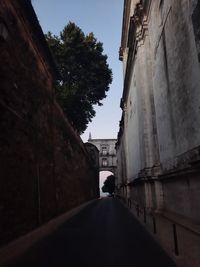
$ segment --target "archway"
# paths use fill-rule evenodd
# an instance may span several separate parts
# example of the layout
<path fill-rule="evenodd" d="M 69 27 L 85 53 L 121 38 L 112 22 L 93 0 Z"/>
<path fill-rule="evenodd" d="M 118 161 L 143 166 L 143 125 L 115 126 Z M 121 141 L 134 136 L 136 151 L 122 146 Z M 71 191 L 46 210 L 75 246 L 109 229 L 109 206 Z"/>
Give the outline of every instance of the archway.
<path fill-rule="evenodd" d="M 90 136 L 87 143 L 85 143 L 85 146 L 93 158 L 95 158 L 95 162 L 99 161 L 98 162 L 99 171 L 110 171 L 116 174 L 117 161 L 115 145 L 117 140 L 115 139 L 91 139 L 91 136 Z M 95 152 L 95 157 L 94 155 Z M 98 160 L 97 158 L 98 156 Z"/>
<path fill-rule="evenodd" d="M 100 197 L 104 197 L 108 195 L 108 193 L 103 193 L 102 191 L 102 187 L 104 183 L 104 182 L 109 175 L 114 175 L 114 173 L 110 171 L 100 171 L 99 174 L 99 183 L 100 193 Z"/>
<path fill-rule="evenodd" d="M 116 139 L 92 139 L 90 138 L 87 143 L 84 144 L 86 149 L 88 152 L 90 156 L 92 163 L 97 170 L 97 173 L 99 170 L 99 188 L 100 196 L 106 196 L 109 194 L 107 193 L 103 193 L 101 189 L 106 178 L 110 175 L 116 175 L 116 170 L 117 164 L 115 144 L 116 143 Z"/>

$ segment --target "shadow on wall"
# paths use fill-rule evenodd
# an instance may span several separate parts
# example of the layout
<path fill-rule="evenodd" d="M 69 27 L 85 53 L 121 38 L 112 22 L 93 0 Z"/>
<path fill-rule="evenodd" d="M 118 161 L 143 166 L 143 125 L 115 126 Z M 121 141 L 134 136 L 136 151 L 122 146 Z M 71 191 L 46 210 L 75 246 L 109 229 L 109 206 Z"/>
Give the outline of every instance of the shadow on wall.
<path fill-rule="evenodd" d="M 195 0 L 195 1 L 193 0 L 193 6 L 192 21 L 194 29 L 196 45 L 197 47 L 198 55 L 199 63 L 200 61 L 200 21 L 199 17 L 200 11 L 200 0 Z"/>

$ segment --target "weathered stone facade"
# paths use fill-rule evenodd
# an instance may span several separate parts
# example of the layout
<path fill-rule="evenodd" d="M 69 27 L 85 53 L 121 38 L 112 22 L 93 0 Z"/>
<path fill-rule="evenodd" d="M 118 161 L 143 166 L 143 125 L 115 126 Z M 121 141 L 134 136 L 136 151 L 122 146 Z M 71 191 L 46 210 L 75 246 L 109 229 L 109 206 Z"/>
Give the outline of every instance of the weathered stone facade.
<path fill-rule="evenodd" d="M 92 139 L 91 136 L 88 140 L 88 143 L 85 144 L 91 144 L 97 148 L 99 152 L 99 157 L 98 161 L 99 167 L 99 171 L 110 171 L 114 173 L 115 175 L 116 171 L 117 161 L 116 155 L 116 151 L 115 147 L 117 139 Z"/>
<path fill-rule="evenodd" d="M 132 209 L 145 223 L 148 229 L 157 233 L 157 237 L 169 254 L 179 256 L 175 258 L 180 266 L 200 266 L 200 258 L 198 254 L 200 247 L 200 234 L 198 226 L 200 222 L 200 203 L 199 199 L 200 183 L 200 173 L 199 169 L 200 157 L 200 121 L 199 117 L 200 97 L 199 29 L 200 17 L 199 7 L 200 1 L 184 0 L 177 1 L 151 0 L 137 1 L 125 0 L 122 36 L 122 43 L 120 51 L 120 58 L 123 62 L 124 72 L 124 88 L 121 105 L 123 111 L 117 146 L 118 168 L 118 179 L 117 186 L 119 194 L 128 202 Z"/>
<path fill-rule="evenodd" d="M 10 0 L 0 0 L 0 7 L 0 96 L 0 223 L 0 246 L 16 237 L 23 234 L 44 223 L 53 217 L 97 196 L 97 187 L 98 179 L 97 172 L 80 138 L 68 122 L 55 100 L 53 85 L 57 74 L 45 39 L 30 1 Z"/>

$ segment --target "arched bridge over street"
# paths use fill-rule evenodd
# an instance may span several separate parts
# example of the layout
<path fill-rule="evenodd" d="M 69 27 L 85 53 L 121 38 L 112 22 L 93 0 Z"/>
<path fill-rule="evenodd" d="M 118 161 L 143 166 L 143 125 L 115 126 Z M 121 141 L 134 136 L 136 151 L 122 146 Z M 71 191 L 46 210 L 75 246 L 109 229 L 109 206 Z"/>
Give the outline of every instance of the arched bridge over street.
<path fill-rule="evenodd" d="M 117 140 L 115 139 L 92 139 L 91 136 L 90 136 L 87 143 L 85 143 L 85 145 L 91 156 L 94 162 L 94 164 L 99 170 L 100 171 L 109 171 L 113 173 L 114 175 L 116 174 L 116 170 L 117 162 L 115 145 Z"/>

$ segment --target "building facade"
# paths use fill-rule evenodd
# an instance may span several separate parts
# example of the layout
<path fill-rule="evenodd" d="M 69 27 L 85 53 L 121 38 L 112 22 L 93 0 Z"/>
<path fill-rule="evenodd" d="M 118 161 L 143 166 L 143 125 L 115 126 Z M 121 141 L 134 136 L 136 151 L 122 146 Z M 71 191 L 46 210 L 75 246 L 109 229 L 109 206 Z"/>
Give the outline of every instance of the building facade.
<path fill-rule="evenodd" d="M 117 140 L 115 139 L 93 139 L 92 140 L 91 135 L 88 140 L 88 143 L 93 145 L 98 149 L 99 153 L 99 171 L 110 171 L 114 173 L 115 175 L 116 171 L 117 162 L 115 145 Z"/>
<path fill-rule="evenodd" d="M 123 62 L 124 78 L 124 89 L 121 101 L 122 115 L 116 148 L 117 148 L 117 187 L 118 193 L 129 205 L 132 210 L 145 224 L 149 231 L 155 233 L 155 236 L 167 251 L 177 262 L 181 266 L 200 266 L 200 257 L 198 253 L 200 246 L 200 234 L 198 226 L 200 225 L 200 199 L 199 195 L 200 189 L 200 120 L 199 116 L 200 98 L 200 58 L 199 54 L 200 40 L 200 1 L 184 0 L 177 1 L 169 0 L 124 0 L 124 9 L 120 58 Z"/>

